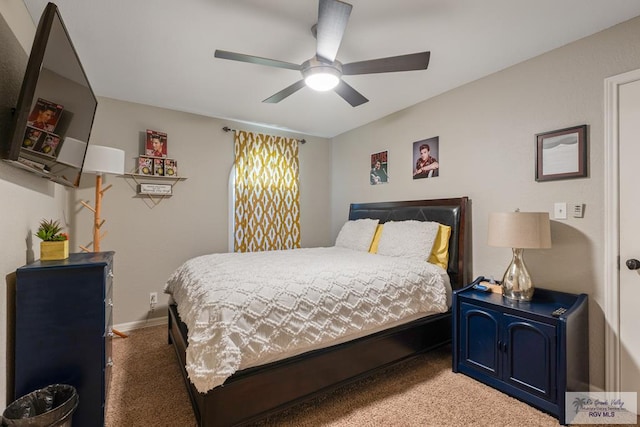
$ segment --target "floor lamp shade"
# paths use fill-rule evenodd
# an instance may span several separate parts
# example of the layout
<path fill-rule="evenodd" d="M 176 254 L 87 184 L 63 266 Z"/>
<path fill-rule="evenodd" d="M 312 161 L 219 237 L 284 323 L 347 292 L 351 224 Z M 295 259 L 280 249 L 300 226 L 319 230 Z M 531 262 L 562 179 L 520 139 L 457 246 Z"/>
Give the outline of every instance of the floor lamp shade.
<path fill-rule="evenodd" d="M 523 259 L 523 250 L 527 248 L 532 249 L 551 248 L 550 224 L 548 212 L 517 212 L 491 213 L 489 217 L 488 234 L 488 245 L 499 247 L 511 247 L 513 252 L 513 258 L 503 277 L 502 286 L 503 295 L 509 299 L 529 301 L 533 295 L 534 287 Z"/>
<path fill-rule="evenodd" d="M 87 173 L 102 174 L 109 174 L 120 175 L 124 174 L 125 154 L 123 150 L 109 147 L 89 144 L 87 150 L 83 167 L 83 172 Z"/>

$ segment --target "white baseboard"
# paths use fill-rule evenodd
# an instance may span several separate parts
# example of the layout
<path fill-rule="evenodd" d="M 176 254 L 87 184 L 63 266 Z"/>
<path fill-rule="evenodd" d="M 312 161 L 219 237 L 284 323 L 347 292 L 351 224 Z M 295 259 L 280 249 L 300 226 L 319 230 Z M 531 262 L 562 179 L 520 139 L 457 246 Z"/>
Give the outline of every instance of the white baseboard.
<path fill-rule="evenodd" d="M 167 325 L 168 321 L 168 316 L 164 316 L 162 317 L 157 317 L 150 319 L 146 320 L 123 323 L 113 325 L 113 329 L 122 332 L 129 332 L 134 330 L 143 328 L 156 326 Z"/>

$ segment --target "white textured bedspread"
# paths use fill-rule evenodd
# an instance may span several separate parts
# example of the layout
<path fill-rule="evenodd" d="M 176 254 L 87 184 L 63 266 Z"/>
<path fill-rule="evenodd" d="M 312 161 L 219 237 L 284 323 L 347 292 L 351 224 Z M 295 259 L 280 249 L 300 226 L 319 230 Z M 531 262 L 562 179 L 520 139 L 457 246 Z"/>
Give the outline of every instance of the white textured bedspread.
<path fill-rule="evenodd" d="M 445 312 L 448 308 L 444 269 L 431 264 L 403 258 L 382 256 L 335 247 L 251 253 L 232 253 L 205 255 L 188 260 L 172 274 L 164 289 L 177 302 L 180 316 L 189 328 L 186 371 L 198 391 L 205 392 L 221 384 L 236 371 L 280 359 L 328 344 L 388 325 L 396 324 L 402 319 L 429 312 Z"/>

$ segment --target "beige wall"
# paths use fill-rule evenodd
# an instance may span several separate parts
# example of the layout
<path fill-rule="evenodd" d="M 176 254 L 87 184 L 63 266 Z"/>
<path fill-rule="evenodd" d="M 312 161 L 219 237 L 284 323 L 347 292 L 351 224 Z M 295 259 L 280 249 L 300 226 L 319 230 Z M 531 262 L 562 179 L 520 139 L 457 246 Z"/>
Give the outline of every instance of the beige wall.
<path fill-rule="evenodd" d="M 168 157 L 177 159 L 179 175 L 188 177 L 174 186 L 172 197 L 164 199 L 156 205 L 149 199 L 136 197 L 135 188 L 136 184 L 132 179 L 106 175 L 104 185 L 113 184 L 103 197 L 102 216 L 106 221 L 103 227 L 107 234 L 101 242 L 101 250 L 115 250 L 114 323 L 118 325 L 146 321 L 150 317 L 166 316 L 166 297 L 162 292 L 164 284 L 172 271 L 188 258 L 207 253 L 228 251 L 228 179 L 233 160 L 233 132 L 223 132 L 222 126 L 272 133 L 269 129 L 253 127 L 238 123 L 100 97 L 90 143 L 123 149 L 126 154 L 125 170 L 130 171 L 135 167 L 135 158 L 140 154 L 146 128 L 168 133 Z M 305 137 L 308 142 L 300 145 L 301 233 L 303 247 L 330 245 L 330 141 L 321 138 Z M 80 207 L 80 201 L 94 202 L 95 175 L 83 174 L 80 187 L 73 196 L 72 204 L 76 210 L 75 244 L 88 245 L 91 241 L 93 213 Z M 154 313 L 148 314 L 150 292 L 158 292 L 160 304 Z M 122 328 L 139 326 L 135 323 Z"/>
<path fill-rule="evenodd" d="M 640 67 L 640 17 L 620 25 L 479 80 L 335 138 L 333 142 L 332 233 L 336 236 L 351 202 L 359 202 L 469 196 L 473 205 L 473 253 L 474 276 L 483 275 L 501 278 L 510 259 L 510 249 L 487 247 L 487 222 L 490 211 L 553 211 L 553 202 L 582 203 L 587 204 L 583 219 L 570 218 L 552 223 L 552 250 L 525 250 L 525 258 L 537 286 L 575 293 L 584 292 L 590 295 L 590 350 L 591 382 L 595 387 L 604 388 L 603 241 L 603 139 L 604 78 Z M 535 181 L 535 134 L 587 123 L 589 138 L 589 178 L 539 183 Z M 431 179 L 412 180 L 412 142 L 435 136 L 439 136 L 440 177 Z M 368 181 L 369 154 L 389 149 L 389 185 L 371 186 Z"/>

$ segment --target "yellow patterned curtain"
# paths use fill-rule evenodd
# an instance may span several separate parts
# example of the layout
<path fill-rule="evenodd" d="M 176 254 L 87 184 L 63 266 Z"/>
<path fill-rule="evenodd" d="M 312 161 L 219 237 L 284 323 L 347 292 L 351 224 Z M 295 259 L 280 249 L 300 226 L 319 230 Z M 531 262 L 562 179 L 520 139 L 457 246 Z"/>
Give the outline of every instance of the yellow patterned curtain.
<path fill-rule="evenodd" d="M 294 139 L 241 131 L 235 131 L 235 168 L 236 172 L 235 187 L 234 250 L 238 252 L 248 252 L 300 248 L 299 191 L 299 175 L 298 142 Z"/>

